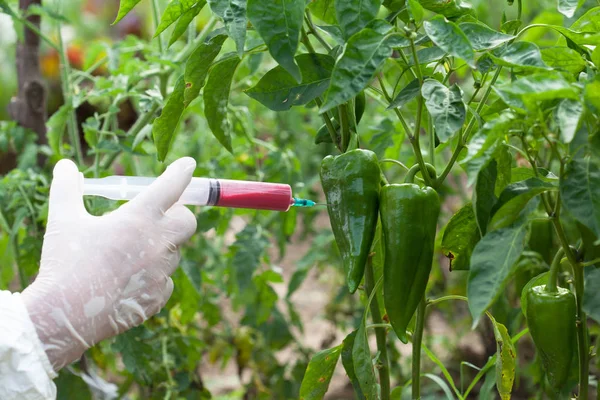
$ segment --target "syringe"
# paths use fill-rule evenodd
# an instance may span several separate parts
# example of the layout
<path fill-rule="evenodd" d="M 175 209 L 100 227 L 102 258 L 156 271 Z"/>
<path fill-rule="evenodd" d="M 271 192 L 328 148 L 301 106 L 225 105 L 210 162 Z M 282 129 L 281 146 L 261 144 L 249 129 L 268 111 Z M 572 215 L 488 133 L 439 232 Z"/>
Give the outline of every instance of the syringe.
<path fill-rule="evenodd" d="M 180 197 L 180 202 L 187 205 L 213 206 L 280 211 L 288 211 L 292 206 L 303 207 L 311 207 L 316 204 L 310 200 L 294 198 L 290 186 L 286 184 L 206 178 L 192 178 L 191 182 Z M 87 178 L 83 180 L 84 195 L 99 196 L 114 200 L 131 200 L 157 179 L 152 177 L 120 176 L 110 176 L 102 178 L 94 179 Z"/>

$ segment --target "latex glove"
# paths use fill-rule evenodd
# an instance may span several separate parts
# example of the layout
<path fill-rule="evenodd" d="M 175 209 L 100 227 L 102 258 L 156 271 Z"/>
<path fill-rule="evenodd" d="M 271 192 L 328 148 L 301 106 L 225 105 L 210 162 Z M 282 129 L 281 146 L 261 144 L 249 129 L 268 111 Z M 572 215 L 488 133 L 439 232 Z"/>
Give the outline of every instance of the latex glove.
<path fill-rule="evenodd" d="M 85 350 L 103 339 L 116 335 L 138 325 L 161 309 L 172 294 L 173 282 L 170 276 L 176 269 L 180 258 L 179 247 L 196 231 L 196 219 L 192 212 L 181 204 L 175 204 L 190 181 L 196 164 L 192 158 L 182 158 L 173 163 L 156 181 L 141 194 L 112 213 L 99 217 L 90 215 L 84 207 L 82 181 L 78 169 L 71 161 L 62 160 L 56 165 L 50 190 L 48 223 L 43 245 L 40 270 L 36 279 L 21 295 L 51 363 L 56 371 L 80 357 Z"/>

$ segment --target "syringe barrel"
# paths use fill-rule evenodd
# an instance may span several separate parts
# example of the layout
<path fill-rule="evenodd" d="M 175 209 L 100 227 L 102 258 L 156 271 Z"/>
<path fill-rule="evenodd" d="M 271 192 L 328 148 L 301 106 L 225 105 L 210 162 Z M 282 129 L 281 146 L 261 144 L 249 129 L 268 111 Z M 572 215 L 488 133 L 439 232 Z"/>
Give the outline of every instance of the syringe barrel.
<path fill-rule="evenodd" d="M 190 184 L 184 191 L 179 201 L 186 205 L 215 206 L 282 211 L 288 211 L 293 201 L 291 187 L 285 184 L 204 178 L 193 178 Z M 84 195 L 96 195 L 115 200 L 130 200 L 139 194 L 157 178 L 149 177 L 111 176 L 97 179 L 84 179 Z"/>

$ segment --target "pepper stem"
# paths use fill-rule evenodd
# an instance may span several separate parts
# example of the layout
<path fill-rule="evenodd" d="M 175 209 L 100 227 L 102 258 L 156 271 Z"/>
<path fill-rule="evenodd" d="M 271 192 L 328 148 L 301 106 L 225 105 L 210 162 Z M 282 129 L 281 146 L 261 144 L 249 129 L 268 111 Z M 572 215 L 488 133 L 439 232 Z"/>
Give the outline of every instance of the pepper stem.
<path fill-rule="evenodd" d="M 564 248 L 561 247 L 555 255 L 551 265 L 548 277 L 548 282 L 545 290 L 546 292 L 555 293 L 558 291 L 558 272 L 560 267 L 561 261 L 565 253 Z"/>
<path fill-rule="evenodd" d="M 404 182 L 407 183 L 414 183 L 414 180 L 417 172 L 421 171 L 421 167 L 419 164 L 415 164 L 414 166 L 409 169 L 405 178 Z M 428 163 L 424 163 L 429 173 L 431 178 L 435 181 L 436 177 L 437 177 L 437 173 L 434 166 Z M 422 173 L 423 177 L 425 178 L 424 174 Z"/>

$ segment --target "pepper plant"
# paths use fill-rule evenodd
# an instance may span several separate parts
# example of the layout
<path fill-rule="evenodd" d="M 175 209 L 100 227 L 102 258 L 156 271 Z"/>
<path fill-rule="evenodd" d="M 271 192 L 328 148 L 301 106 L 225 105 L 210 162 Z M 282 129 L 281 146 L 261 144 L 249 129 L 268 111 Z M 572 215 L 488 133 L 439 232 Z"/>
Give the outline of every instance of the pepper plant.
<path fill-rule="evenodd" d="M 287 316 L 280 311 L 271 284 L 282 278 L 265 268 L 269 231 L 281 229 L 277 239 L 283 251 L 296 219 L 256 213 L 228 250 L 228 260 L 202 235 L 186 250 L 168 311 L 108 345 L 93 348 L 90 355 L 98 365 L 115 365 L 114 352 L 120 353 L 142 395 L 210 396 L 194 371 L 203 351 L 233 342 L 239 366 L 254 371 L 245 395 L 250 398 L 324 398 L 339 359 L 358 399 L 418 399 L 428 395 L 467 400 L 477 390 L 483 399 L 494 388 L 506 400 L 521 386 L 541 397 L 589 399 L 598 384 L 596 348 L 600 318 L 600 80 L 600 6 L 588 0 L 470 2 L 459 0 L 173 0 L 163 10 L 157 0 L 150 3 L 156 24 L 152 43 L 128 39 L 82 73 L 65 71 L 65 103 L 49 120 L 49 155 L 76 157 L 89 175 L 105 175 L 118 159 L 130 173 L 158 173 L 157 164 L 140 169 L 135 157 L 154 157 L 161 162 L 181 153 L 205 156 L 199 172 L 208 175 L 220 170 L 242 180 L 250 169 L 259 178 L 293 183 L 320 170 L 320 180 L 339 256 L 332 259 L 346 278 L 338 297 L 360 299 L 351 303 L 359 316 L 350 322 L 345 340 L 313 355 L 295 342 L 288 326 L 300 325 L 289 295 Z M 426 344 L 428 314 L 454 301 L 467 304 L 473 330 L 490 326 L 496 350 L 483 365 L 443 363 Z M 7 194 L 37 202 L 3 199 L 3 215 L 16 209 L 25 210 L 1 221 L 16 260 L 25 236 L 40 238 L 44 203 L 34 184 L 20 189 L 15 174 L 4 179 Z M 215 302 L 221 290 L 244 312 L 243 329 L 214 335 L 217 323 L 224 321 Z M 84 100 L 101 102 L 107 111 L 88 119 L 82 127 L 91 160 L 85 161 L 74 113 Z M 224 233 L 232 212 L 212 209 L 200 215 L 200 230 Z M 129 131 L 112 130 L 120 103 L 133 99 L 139 114 Z M 254 125 L 275 129 L 268 119 L 289 118 L 287 137 L 271 131 L 268 141 L 256 138 Z M 298 362 L 287 370 L 270 352 L 288 346 L 298 346 Z M 464 283 L 451 291 L 440 290 L 439 265 Z M 397 344 L 411 342 L 410 374 L 404 374 Z M 121 0 L 115 24 L 146 2 Z M 524 369 L 518 352 L 532 339 L 537 357 Z M 251 165 L 237 156 L 260 148 L 270 154 Z M 306 267 L 299 266 L 288 288 L 293 294 L 306 275 Z M 89 75 L 108 60 L 112 80 Z M 210 130 L 211 135 L 182 137 L 189 125 Z M 315 240 L 325 254 L 332 237 L 326 232 Z M 47 188 L 46 175 L 27 176 L 28 182 Z M 0 9 L 22 22 L 24 18 L 1 0 Z M 204 12 L 211 16 L 198 33 L 193 23 Z M 163 354 L 161 364 L 150 368 L 151 349 Z M 12 125 L 5 129 L 11 141 L 24 135 Z M 94 83 L 89 91 L 72 90 L 86 80 Z M 25 233 L 21 225 L 26 211 L 33 217 Z M 208 328 L 193 321 L 196 310 L 208 323 Z M 108 206 L 98 201 L 89 203 L 100 212 Z M 199 273 L 193 260 L 200 259 L 207 266 Z M 292 152 L 296 146 L 311 146 L 301 155 Z M 304 259 L 315 264 L 315 250 Z M 375 336 L 376 349 L 370 349 L 371 333 Z M 315 213 L 304 216 L 309 226 Z M 22 285 L 34 271 L 22 275 Z"/>

